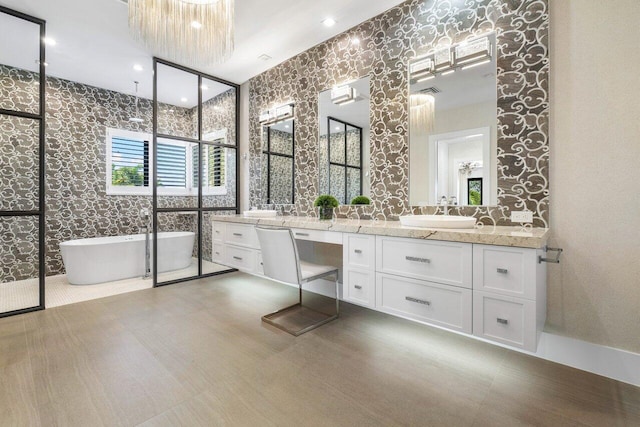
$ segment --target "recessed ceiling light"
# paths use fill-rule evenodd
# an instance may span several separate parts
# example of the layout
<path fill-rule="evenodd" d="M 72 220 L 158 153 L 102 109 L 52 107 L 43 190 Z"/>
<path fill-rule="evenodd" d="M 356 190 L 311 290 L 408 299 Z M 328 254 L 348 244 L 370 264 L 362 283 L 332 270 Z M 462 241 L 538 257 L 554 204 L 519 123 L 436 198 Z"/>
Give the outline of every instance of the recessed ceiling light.
<path fill-rule="evenodd" d="M 198 29 L 202 28 L 202 24 L 200 22 L 196 21 L 192 21 L 191 24 L 192 28 L 197 29 Z"/>
<path fill-rule="evenodd" d="M 188 100 L 188 98 L 184 97 L 182 97 L 181 100 L 181 102 L 186 103 Z"/>
<path fill-rule="evenodd" d="M 203 84 L 202 86 L 201 84 L 201 88 L 204 92 L 205 91 L 209 90 L 209 87 L 208 86 Z"/>
<path fill-rule="evenodd" d="M 334 26 L 336 23 L 336 21 L 332 18 L 329 17 L 329 18 L 324 19 L 322 22 L 325 26 L 330 27 Z"/>
<path fill-rule="evenodd" d="M 45 37 L 43 40 L 45 44 L 50 46 L 54 46 L 57 44 L 56 40 L 50 37 Z"/>
<path fill-rule="evenodd" d="M 135 64 L 133 67 L 133 71 L 134 70 L 138 72 L 140 72 L 144 71 L 144 70 L 143 66 L 139 64 Z"/>

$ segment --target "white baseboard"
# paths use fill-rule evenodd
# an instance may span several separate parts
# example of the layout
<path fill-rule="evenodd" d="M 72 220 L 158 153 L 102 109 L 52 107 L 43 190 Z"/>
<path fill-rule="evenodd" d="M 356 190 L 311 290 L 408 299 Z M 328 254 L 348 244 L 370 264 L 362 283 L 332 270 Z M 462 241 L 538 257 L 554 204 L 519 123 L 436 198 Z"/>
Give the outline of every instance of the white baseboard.
<path fill-rule="evenodd" d="M 640 387 L 640 354 L 619 349 L 591 343 L 571 338 L 542 332 L 536 353 L 530 353 L 538 357 L 617 380 Z"/>

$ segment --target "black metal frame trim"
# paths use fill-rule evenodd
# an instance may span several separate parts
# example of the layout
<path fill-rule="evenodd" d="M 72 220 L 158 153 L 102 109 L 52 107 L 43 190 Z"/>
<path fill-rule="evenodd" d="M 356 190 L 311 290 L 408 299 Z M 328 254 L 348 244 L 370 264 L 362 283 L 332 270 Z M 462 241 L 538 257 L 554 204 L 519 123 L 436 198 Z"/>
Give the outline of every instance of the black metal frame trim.
<path fill-rule="evenodd" d="M 1 313 L 0 318 L 41 310 L 45 309 L 45 277 L 46 273 L 45 256 L 46 252 L 45 243 L 46 224 L 45 219 L 45 193 L 46 189 L 45 184 L 46 173 L 45 169 L 46 117 L 46 97 L 46 46 L 44 42 L 46 35 L 46 21 L 0 5 L 0 12 L 20 19 L 28 21 L 40 26 L 39 53 L 39 114 L 0 109 L 0 115 L 30 119 L 39 121 L 39 192 L 38 197 L 39 203 L 37 211 L 6 211 L 0 212 L 0 217 L 38 217 L 38 245 L 39 297 L 37 306 Z"/>
<path fill-rule="evenodd" d="M 331 165 L 343 167 L 345 176 L 344 200 L 344 204 L 349 204 L 348 196 L 348 172 L 349 168 L 359 170 L 360 174 L 359 192 L 362 196 L 363 188 L 363 128 L 333 117 L 329 116 L 327 118 L 327 139 L 328 161 L 329 164 L 327 177 L 328 179 L 328 193 L 331 193 Z M 339 123 L 345 126 L 344 135 L 344 164 L 331 161 L 331 121 Z M 359 167 L 349 165 L 347 159 L 348 150 L 347 137 L 347 127 L 351 127 L 357 129 L 359 132 L 360 145 L 359 154 Z"/>
<path fill-rule="evenodd" d="M 158 255 L 157 244 L 153 244 L 153 287 L 165 286 L 237 271 L 231 268 L 223 271 L 205 274 L 202 273 L 202 249 L 203 227 L 202 218 L 204 212 L 227 211 L 235 211 L 238 215 L 240 208 L 240 191 L 241 187 L 240 162 L 238 140 L 240 129 L 240 85 L 183 66 L 157 57 L 153 57 L 153 101 L 152 105 L 153 117 L 153 188 L 152 192 L 153 206 L 153 241 L 157 243 L 158 227 L 158 214 L 165 213 L 190 212 L 197 212 L 198 240 L 198 275 L 158 283 L 158 268 L 157 263 Z M 219 146 L 236 150 L 235 162 L 236 188 L 235 207 L 203 207 L 202 200 L 202 179 L 199 175 L 198 184 L 198 208 L 158 208 L 157 173 L 157 142 L 159 138 L 183 141 L 198 144 L 198 175 L 202 169 L 202 145 Z M 196 76 L 198 80 L 198 139 L 177 136 L 158 133 L 158 64 L 174 68 Z M 202 140 L 202 110 L 203 106 L 202 97 L 202 79 L 207 79 L 230 86 L 235 89 L 236 97 L 235 125 L 236 129 L 236 145 L 216 143 Z"/>
<path fill-rule="evenodd" d="M 271 156 L 288 158 L 292 160 L 292 183 L 290 204 L 295 204 L 295 129 L 295 118 L 291 118 L 284 121 L 292 120 L 292 154 L 280 153 L 271 151 L 271 128 L 272 124 L 264 125 L 267 129 L 267 150 L 262 150 L 262 154 L 267 154 L 267 199 L 266 197 L 267 204 L 272 204 L 271 195 Z"/>

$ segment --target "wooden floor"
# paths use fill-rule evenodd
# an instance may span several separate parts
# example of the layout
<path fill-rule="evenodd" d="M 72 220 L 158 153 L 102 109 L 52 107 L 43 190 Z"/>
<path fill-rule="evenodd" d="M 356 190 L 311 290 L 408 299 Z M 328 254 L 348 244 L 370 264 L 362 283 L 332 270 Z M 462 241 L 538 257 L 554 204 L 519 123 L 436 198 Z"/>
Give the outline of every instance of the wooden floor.
<path fill-rule="evenodd" d="M 260 316 L 296 301 L 295 289 L 237 273 L 218 278 L 125 294 L 0 320 L 0 426 L 177 426 L 387 426 L 402 425 L 454 427 L 472 425 L 514 426 L 518 425 L 589 426 L 640 425 L 640 389 L 485 343 L 346 304 L 340 319 L 297 338 L 261 323 Z"/>

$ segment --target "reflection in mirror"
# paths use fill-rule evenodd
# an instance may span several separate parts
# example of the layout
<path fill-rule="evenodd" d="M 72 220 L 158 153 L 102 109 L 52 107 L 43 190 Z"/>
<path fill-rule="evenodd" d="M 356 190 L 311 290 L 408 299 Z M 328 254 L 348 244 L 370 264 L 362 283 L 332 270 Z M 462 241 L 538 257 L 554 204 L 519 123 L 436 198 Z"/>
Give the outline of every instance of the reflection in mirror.
<path fill-rule="evenodd" d="M 295 124 L 293 118 L 285 121 L 263 127 L 262 174 L 262 186 L 263 202 L 267 204 L 294 204 L 294 189 L 295 182 L 294 178 L 295 170 L 294 148 L 295 140 Z"/>
<path fill-rule="evenodd" d="M 410 70 L 410 206 L 439 205 L 445 199 L 449 205 L 493 205 L 497 203 L 497 165 L 496 156 L 497 126 L 497 93 L 495 43 L 495 33 L 486 37 L 452 47 L 437 55 L 433 64 L 429 63 L 429 56 L 411 62 Z M 447 62 L 441 59 L 442 55 L 447 56 Z"/>
<path fill-rule="evenodd" d="M 332 194 L 341 204 L 349 204 L 354 197 L 361 195 L 370 196 L 369 165 L 369 146 L 370 120 L 369 99 L 370 95 L 369 82 L 369 77 L 365 77 L 358 80 L 331 90 L 324 91 L 319 94 L 319 127 L 320 131 L 319 144 L 319 194 Z"/>

